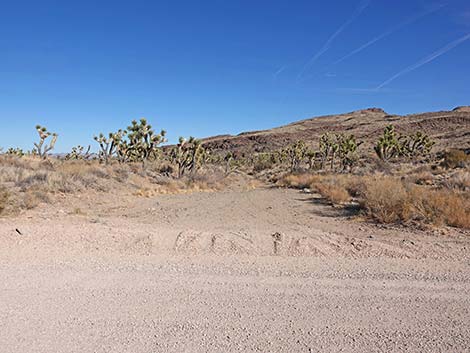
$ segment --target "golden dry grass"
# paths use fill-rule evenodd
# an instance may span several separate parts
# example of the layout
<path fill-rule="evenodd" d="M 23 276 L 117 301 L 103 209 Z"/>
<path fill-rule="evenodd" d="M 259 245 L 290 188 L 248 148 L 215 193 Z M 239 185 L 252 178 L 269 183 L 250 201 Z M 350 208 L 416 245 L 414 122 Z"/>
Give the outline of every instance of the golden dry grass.
<path fill-rule="evenodd" d="M 343 187 L 339 185 L 330 184 L 326 183 L 317 183 L 312 185 L 315 190 L 323 196 L 327 200 L 334 204 L 342 204 L 350 201 L 351 197 L 347 190 Z"/>
<path fill-rule="evenodd" d="M 365 182 L 365 190 L 360 200 L 362 206 L 370 217 L 382 223 L 390 223 L 416 221 L 423 223 L 438 225 L 445 225 L 463 228 L 470 228 L 470 195 L 447 189 L 437 189 L 409 184 L 405 184 L 400 180 L 394 179 L 390 177 L 383 177 L 381 178 L 371 178 Z"/>
<path fill-rule="evenodd" d="M 405 204 L 407 197 L 407 192 L 402 182 L 396 179 L 388 177 L 378 177 L 374 178 L 366 178 L 364 181 L 364 189 L 360 197 L 360 205 L 366 212 L 369 217 L 381 223 L 392 223 L 400 221 L 403 217 Z"/>
<path fill-rule="evenodd" d="M 463 228 L 470 228 L 470 200 L 469 195 L 462 194 L 454 191 L 446 190 L 425 190 L 421 187 L 411 187 L 408 192 L 407 198 L 404 209 L 403 219 L 408 220 L 412 219 L 437 225 L 446 225 Z"/>
<path fill-rule="evenodd" d="M 230 182 L 223 172 L 216 168 L 200 170 L 197 174 L 189 175 L 179 179 L 160 173 L 158 165 L 149 164 L 145 170 L 141 164 L 118 164 L 104 165 L 95 160 L 87 161 L 68 161 L 51 158 L 45 161 L 37 158 L 0 155 L 0 188 L 5 190 L 0 196 L 0 211 L 4 212 L 8 208 L 12 210 L 32 209 L 44 203 L 49 203 L 56 195 L 89 192 L 121 192 L 138 196 L 149 197 L 159 194 L 170 194 L 213 191 L 225 188 Z"/>
<path fill-rule="evenodd" d="M 319 174 L 303 173 L 300 174 L 289 174 L 285 175 L 278 180 L 277 185 L 283 187 L 295 188 L 299 189 L 310 188 L 313 183 L 320 182 L 322 178 Z"/>
<path fill-rule="evenodd" d="M 380 223 L 406 223 L 412 221 L 428 224 L 453 226 L 463 228 L 470 228 L 470 193 L 467 188 L 467 175 L 463 171 L 450 177 L 451 182 L 440 188 L 430 187 L 435 181 L 432 174 L 419 170 L 416 174 L 405 177 L 377 175 L 373 176 L 300 174 L 292 174 L 284 176 L 279 180 L 278 185 L 286 187 L 299 188 L 308 188 L 319 193 L 333 204 L 343 204 L 355 199 L 363 213 L 369 218 Z"/>

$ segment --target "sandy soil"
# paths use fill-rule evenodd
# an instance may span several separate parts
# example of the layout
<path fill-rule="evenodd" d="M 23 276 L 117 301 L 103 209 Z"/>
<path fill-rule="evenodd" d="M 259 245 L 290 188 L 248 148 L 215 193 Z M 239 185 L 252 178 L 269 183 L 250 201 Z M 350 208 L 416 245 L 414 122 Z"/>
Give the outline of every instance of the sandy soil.
<path fill-rule="evenodd" d="M 81 194 L 15 217 L 0 219 L 0 346 L 2 352 L 223 352 L 233 351 L 292 352 L 434 351 L 462 352 L 470 349 L 470 233 L 451 229 L 421 230 L 397 227 L 380 227 L 361 221 L 350 213 L 332 208 L 314 195 L 283 189 L 260 188 L 255 190 L 230 190 L 221 192 L 155 196 L 151 198 L 140 198 L 116 192 L 112 195 Z"/>

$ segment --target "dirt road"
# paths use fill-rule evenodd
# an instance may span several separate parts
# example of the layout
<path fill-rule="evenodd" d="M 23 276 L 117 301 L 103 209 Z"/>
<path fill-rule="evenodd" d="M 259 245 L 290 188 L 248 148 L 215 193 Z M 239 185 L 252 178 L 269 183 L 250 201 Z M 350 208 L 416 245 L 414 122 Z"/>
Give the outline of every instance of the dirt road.
<path fill-rule="evenodd" d="M 267 188 L 257 190 L 158 196 L 146 199 L 128 196 L 115 196 L 97 203 L 96 197 L 82 197 L 7 219 L 0 219 L 0 346 L 2 352 L 257 352 L 419 352 L 470 352 L 470 238 L 467 234 L 450 229 L 435 231 L 413 231 L 395 227 L 380 228 L 360 221 L 325 204 L 313 195 Z"/>

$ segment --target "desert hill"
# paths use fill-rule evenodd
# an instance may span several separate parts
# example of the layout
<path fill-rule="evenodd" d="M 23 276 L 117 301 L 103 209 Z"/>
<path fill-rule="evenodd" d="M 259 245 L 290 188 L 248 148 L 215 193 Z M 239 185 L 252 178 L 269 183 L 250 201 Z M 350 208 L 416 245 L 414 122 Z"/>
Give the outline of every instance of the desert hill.
<path fill-rule="evenodd" d="M 367 146 L 372 146 L 386 125 L 393 124 L 400 133 L 411 133 L 418 130 L 424 131 L 436 141 L 435 151 L 438 151 L 451 148 L 470 149 L 470 106 L 456 108 L 451 111 L 430 112 L 402 116 L 389 114 L 380 108 L 371 108 L 352 112 L 344 114 L 315 117 L 268 130 L 245 132 L 235 136 L 229 135 L 221 135 L 203 139 L 205 146 L 215 150 L 229 150 L 239 153 L 267 152 L 281 148 L 297 140 L 303 140 L 317 148 L 319 137 L 326 132 L 353 134 Z M 362 147 L 363 151 L 368 149 Z"/>

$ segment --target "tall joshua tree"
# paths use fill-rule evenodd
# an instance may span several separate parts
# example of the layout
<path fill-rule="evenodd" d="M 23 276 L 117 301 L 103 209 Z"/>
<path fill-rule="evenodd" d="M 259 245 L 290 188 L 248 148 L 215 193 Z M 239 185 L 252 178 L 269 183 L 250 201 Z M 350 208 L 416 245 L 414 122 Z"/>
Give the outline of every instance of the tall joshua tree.
<path fill-rule="evenodd" d="M 35 126 L 40 139 L 38 143 L 34 143 L 35 148 L 33 150 L 33 154 L 39 155 L 43 159 L 47 159 L 48 153 L 54 149 L 58 136 L 58 134 L 49 132 L 46 127 L 39 125 Z M 48 144 L 46 142 L 50 136 L 52 138 Z"/>
<path fill-rule="evenodd" d="M 171 158 L 173 162 L 177 164 L 178 170 L 178 178 L 181 178 L 188 171 L 193 174 L 194 174 L 201 164 L 204 159 L 205 153 L 206 153 L 201 141 L 193 137 L 191 137 L 187 140 L 180 136 L 179 142 L 173 149 L 171 153 Z"/>
<path fill-rule="evenodd" d="M 338 146 L 339 146 L 338 150 L 338 154 L 340 161 L 342 170 L 346 170 L 347 168 L 352 166 L 357 159 L 357 151 L 359 147 L 362 143 L 362 141 L 358 142 L 354 135 L 345 135 L 341 134 L 337 136 Z"/>
<path fill-rule="evenodd" d="M 306 144 L 303 140 L 299 140 L 294 143 L 288 146 L 283 150 L 283 154 L 285 155 L 289 162 L 290 166 L 290 170 L 293 172 L 299 170 L 302 163 L 306 156 L 308 149 Z"/>
<path fill-rule="evenodd" d="M 135 119 L 128 128 L 128 141 L 129 153 L 132 154 L 136 161 L 140 161 L 144 168 L 147 161 L 151 158 L 157 156 L 159 145 L 167 141 L 165 137 L 167 132 L 163 129 L 158 135 L 152 130 L 152 126 L 148 124 L 145 118 L 142 118 L 138 123 Z"/>
<path fill-rule="evenodd" d="M 378 140 L 374 149 L 378 157 L 384 161 L 388 161 L 396 157 L 403 157 L 414 158 L 420 156 L 425 156 L 430 153 L 434 142 L 429 137 L 429 136 L 420 131 L 408 136 L 397 134 L 393 125 L 390 125 L 385 127 L 383 134 Z"/>
<path fill-rule="evenodd" d="M 126 132 L 125 130 L 120 130 L 115 133 L 110 133 L 106 136 L 102 133 L 99 134 L 99 136 L 94 136 L 95 141 L 97 141 L 100 146 L 100 152 L 99 154 L 100 160 L 105 162 L 105 164 L 109 164 L 113 156 L 116 154 Z"/>
<path fill-rule="evenodd" d="M 393 125 L 389 125 L 385 127 L 382 137 L 380 137 L 375 146 L 374 149 L 378 157 L 382 160 L 387 161 L 391 159 L 400 155 L 400 145 L 399 137 L 397 134 Z"/>
<path fill-rule="evenodd" d="M 321 160 L 321 169 L 325 169 L 328 159 L 330 159 L 331 167 L 332 171 L 334 168 L 334 164 L 336 156 L 339 150 L 339 146 L 336 135 L 328 133 L 324 133 L 320 138 L 319 144 L 320 150 L 319 152 Z"/>

